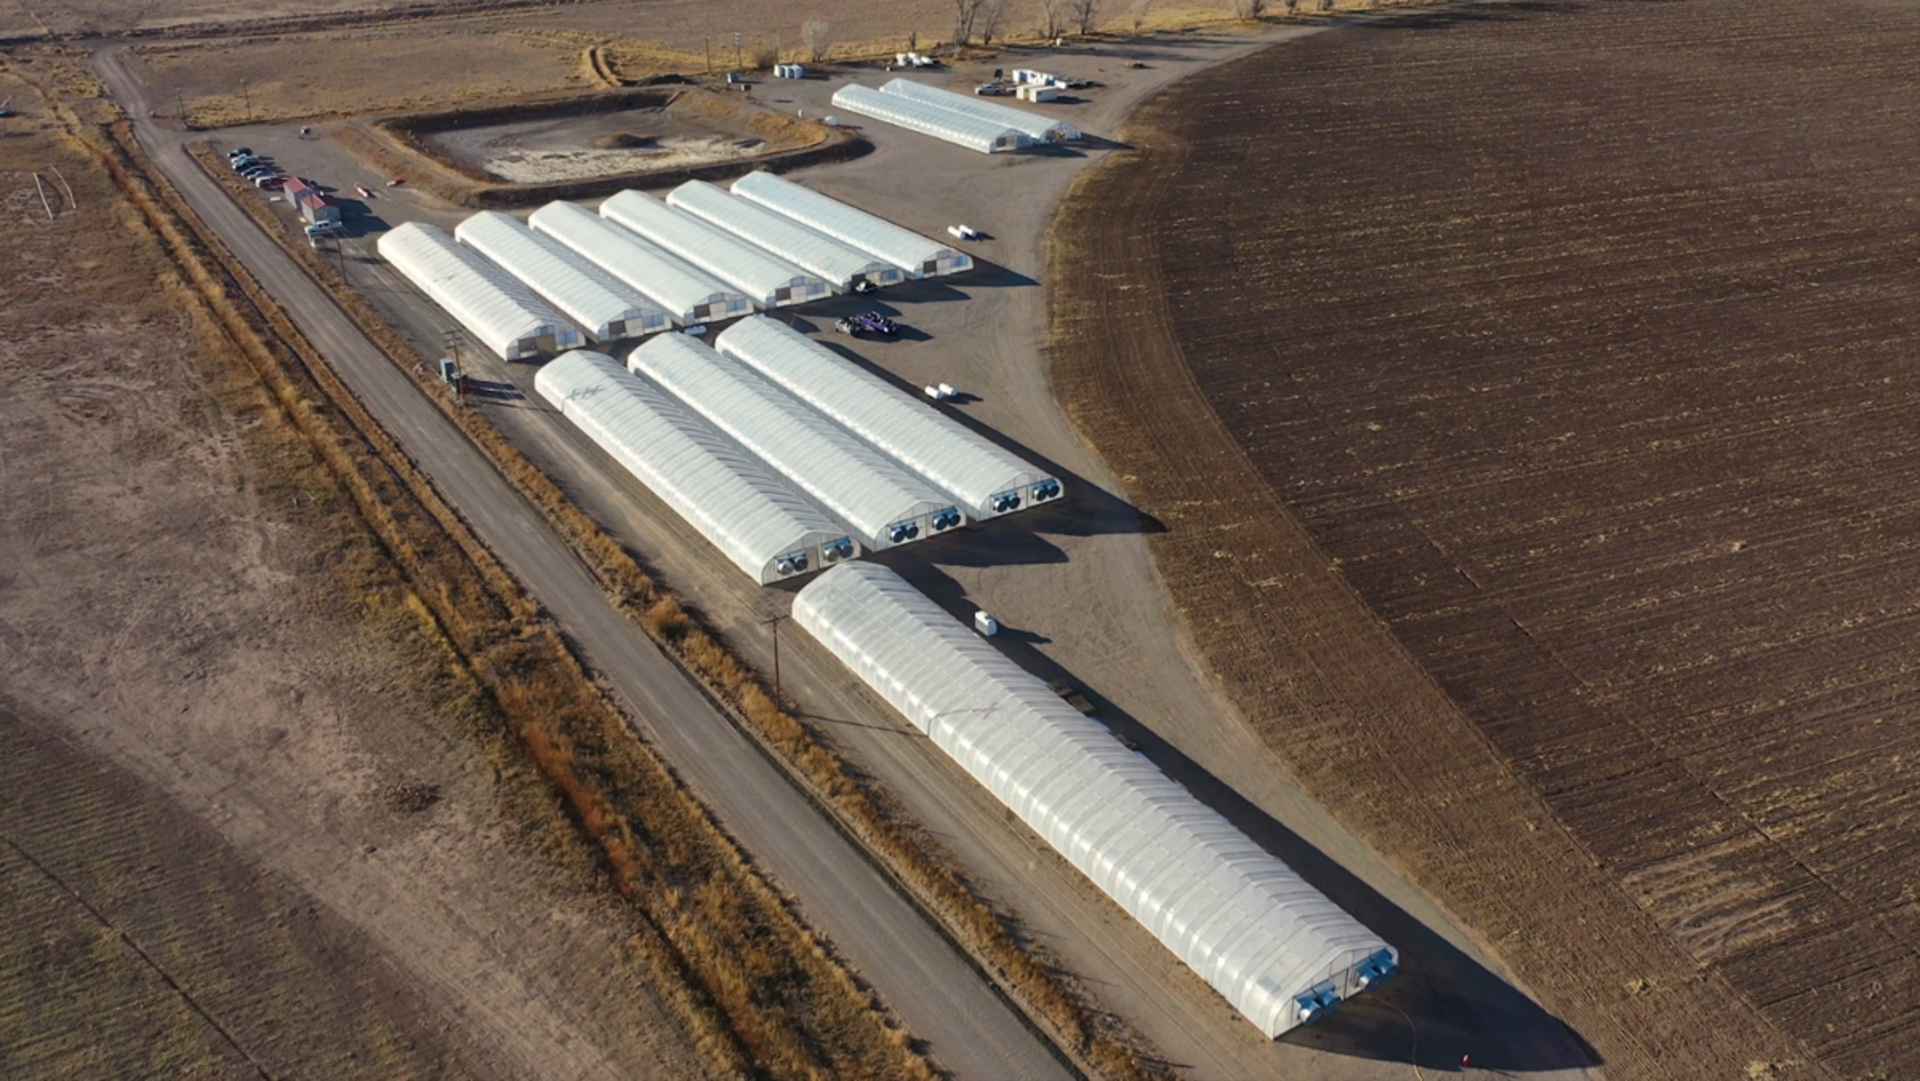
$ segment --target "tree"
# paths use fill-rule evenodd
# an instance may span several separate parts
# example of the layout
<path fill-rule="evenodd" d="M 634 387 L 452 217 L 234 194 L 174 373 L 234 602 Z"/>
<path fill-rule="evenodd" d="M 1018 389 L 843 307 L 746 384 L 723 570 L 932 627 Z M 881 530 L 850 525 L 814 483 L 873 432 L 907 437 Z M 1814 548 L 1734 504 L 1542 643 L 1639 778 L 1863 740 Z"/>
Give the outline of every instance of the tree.
<path fill-rule="evenodd" d="M 804 22 L 801 27 L 801 36 L 806 53 L 810 62 L 818 63 L 824 60 L 828 53 L 831 43 L 830 24 L 823 20 L 811 19 Z"/>
<path fill-rule="evenodd" d="M 980 8 L 977 25 L 983 44 L 990 47 L 1005 25 L 1009 0 L 984 0 Z"/>
<path fill-rule="evenodd" d="M 1073 0 L 1041 0 L 1042 36 L 1049 41 L 1059 37 L 1064 31 L 1068 14 L 1068 9 Z"/>
<path fill-rule="evenodd" d="M 988 0 L 954 0 L 955 21 L 954 42 L 956 49 L 971 43 L 983 8 Z"/>
<path fill-rule="evenodd" d="M 1068 0 L 1068 10 L 1077 33 L 1082 36 L 1092 34 L 1097 16 L 1098 0 Z"/>

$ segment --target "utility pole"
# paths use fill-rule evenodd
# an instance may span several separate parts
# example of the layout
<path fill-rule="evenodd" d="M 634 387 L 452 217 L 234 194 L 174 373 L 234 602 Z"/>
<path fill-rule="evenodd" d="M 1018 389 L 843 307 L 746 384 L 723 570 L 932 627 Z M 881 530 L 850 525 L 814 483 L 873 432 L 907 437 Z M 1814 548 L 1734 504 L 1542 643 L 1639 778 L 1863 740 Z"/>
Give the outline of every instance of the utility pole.
<path fill-rule="evenodd" d="M 460 349 L 465 340 L 463 332 L 456 327 L 443 332 L 442 340 L 453 362 L 453 371 L 449 379 L 458 401 L 463 405 L 465 400 L 465 377 L 460 356 Z"/>
<path fill-rule="evenodd" d="M 741 69 L 743 62 L 743 52 L 744 38 L 743 34 L 736 32 L 733 36 L 734 45 L 736 50 L 736 61 L 735 70 L 737 71 Z"/>

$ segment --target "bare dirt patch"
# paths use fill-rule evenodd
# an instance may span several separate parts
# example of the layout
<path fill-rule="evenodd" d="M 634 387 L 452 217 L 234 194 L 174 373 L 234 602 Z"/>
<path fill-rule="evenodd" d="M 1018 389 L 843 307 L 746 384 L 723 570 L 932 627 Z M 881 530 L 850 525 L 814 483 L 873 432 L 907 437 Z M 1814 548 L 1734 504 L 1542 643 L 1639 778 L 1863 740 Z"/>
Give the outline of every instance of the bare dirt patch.
<path fill-rule="evenodd" d="M 582 126 L 582 130 L 557 131 L 554 122 L 531 122 L 436 136 L 433 141 L 456 156 L 506 181 L 528 183 L 571 180 L 744 159 L 756 155 L 762 139 L 718 133 L 673 132 L 657 130 L 665 125 L 614 121 Z M 589 145 L 578 145 L 582 137 L 592 137 Z M 634 129 L 657 129 L 643 133 Z"/>
<path fill-rule="evenodd" d="M 1154 103 L 1125 138 L 1149 151 L 1089 181 L 1060 235 L 1059 385 L 1082 428 L 1170 529 L 1154 551 L 1215 665 L 1275 750 L 1313 790 L 1400 855 L 1601 1049 L 1613 1076 L 1731 1077 L 1757 1063 L 1773 1076 L 1895 1077 L 1920 1069 L 1920 846 L 1913 845 L 1914 639 L 1912 297 L 1920 291 L 1912 217 L 1917 17 L 1900 6 L 1849 3 L 1839 24 L 1792 2 L 1494 8 L 1336 34 L 1202 75 Z"/>
<path fill-rule="evenodd" d="M 375 126 L 402 144 L 453 171 L 522 185 L 686 171 L 695 167 L 768 157 L 826 143 L 833 133 L 823 125 L 772 112 L 734 97 L 695 89 L 615 91 L 563 100 L 421 114 L 384 120 Z"/>

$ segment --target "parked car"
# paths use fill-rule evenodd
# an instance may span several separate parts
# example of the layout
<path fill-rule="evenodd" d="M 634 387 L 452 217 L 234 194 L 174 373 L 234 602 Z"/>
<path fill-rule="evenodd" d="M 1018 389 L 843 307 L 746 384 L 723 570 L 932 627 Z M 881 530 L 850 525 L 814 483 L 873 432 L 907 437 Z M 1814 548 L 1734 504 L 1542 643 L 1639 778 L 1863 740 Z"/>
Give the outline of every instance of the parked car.
<path fill-rule="evenodd" d="M 256 157 L 245 157 L 231 160 L 230 167 L 234 172 L 239 172 L 256 165 L 265 165 L 264 160 Z"/>
<path fill-rule="evenodd" d="M 386 186 L 391 187 L 403 186 L 405 182 L 405 177 L 395 177 L 387 182 Z"/>
<path fill-rule="evenodd" d="M 850 317 L 855 326 L 864 331 L 885 336 L 897 335 L 898 325 L 877 311 L 870 311 L 863 313 L 858 313 Z"/>
<path fill-rule="evenodd" d="M 373 194 L 369 188 L 363 184 L 355 184 L 355 191 L 364 199 L 372 198 Z"/>
<path fill-rule="evenodd" d="M 981 96 L 1010 96 L 1014 91 L 1003 83 L 990 82 L 976 86 L 975 94 Z"/>
<path fill-rule="evenodd" d="M 227 156 L 229 160 L 252 155 L 251 149 L 246 147 L 238 147 L 227 152 Z"/>
<path fill-rule="evenodd" d="M 323 220 L 306 225 L 303 230 L 309 238 L 344 229 L 344 224 L 336 220 Z"/>
<path fill-rule="evenodd" d="M 248 179 L 252 179 L 258 176 L 278 172 L 273 166 L 263 163 L 256 163 L 238 171 L 241 176 Z"/>
<path fill-rule="evenodd" d="M 980 236 L 978 231 L 963 224 L 948 227 L 949 234 L 963 240 L 977 240 Z"/>
<path fill-rule="evenodd" d="M 255 186 L 264 189 L 272 189 L 281 187 L 284 183 L 286 178 L 278 174 L 269 173 L 258 177 L 254 180 Z"/>

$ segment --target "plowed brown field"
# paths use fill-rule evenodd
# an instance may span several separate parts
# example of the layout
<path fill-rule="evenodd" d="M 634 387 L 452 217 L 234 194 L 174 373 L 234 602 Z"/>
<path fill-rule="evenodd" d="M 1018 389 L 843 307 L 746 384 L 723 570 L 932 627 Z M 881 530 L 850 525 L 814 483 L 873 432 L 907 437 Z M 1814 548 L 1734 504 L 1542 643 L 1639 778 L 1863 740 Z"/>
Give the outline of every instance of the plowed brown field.
<path fill-rule="evenodd" d="M 1125 137 L 1137 149 L 1083 184 L 1056 234 L 1056 380 L 1077 422 L 1169 530 L 1156 555 L 1221 675 L 1270 742 L 1313 788 L 1470 920 L 1545 1000 L 1591 1039 L 1617 1076 L 1920 1076 L 1920 571 L 1914 475 L 1920 408 L 1913 367 L 1920 336 L 1920 7 L 1880 2 L 1702 1 L 1493 6 L 1322 35 L 1201 74 L 1148 106 Z"/>

